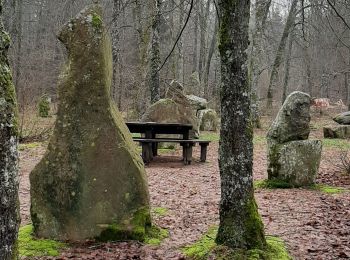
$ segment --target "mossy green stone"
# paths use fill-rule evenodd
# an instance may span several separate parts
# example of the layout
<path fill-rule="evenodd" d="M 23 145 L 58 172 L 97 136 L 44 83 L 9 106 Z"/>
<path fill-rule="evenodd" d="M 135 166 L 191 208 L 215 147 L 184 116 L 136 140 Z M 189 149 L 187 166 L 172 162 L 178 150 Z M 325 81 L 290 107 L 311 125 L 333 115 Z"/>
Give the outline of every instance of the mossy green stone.
<path fill-rule="evenodd" d="M 35 168 L 30 175 L 31 191 L 31 214 L 35 235 L 40 237 L 74 241 L 98 237 L 106 233 L 112 227 L 117 226 L 120 237 L 125 238 L 142 240 L 146 229 L 151 224 L 148 188 L 144 165 L 130 134 L 120 114 L 110 98 L 110 90 L 112 79 L 112 66 L 111 43 L 102 23 L 96 28 L 96 22 L 101 16 L 101 8 L 97 5 L 92 5 L 83 10 L 77 17 L 64 26 L 59 37 L 68 50 L 68 61 L 59 86 L 59 106 L 53 135 L 49 143 L 47 151 L 40 163 Z"/>

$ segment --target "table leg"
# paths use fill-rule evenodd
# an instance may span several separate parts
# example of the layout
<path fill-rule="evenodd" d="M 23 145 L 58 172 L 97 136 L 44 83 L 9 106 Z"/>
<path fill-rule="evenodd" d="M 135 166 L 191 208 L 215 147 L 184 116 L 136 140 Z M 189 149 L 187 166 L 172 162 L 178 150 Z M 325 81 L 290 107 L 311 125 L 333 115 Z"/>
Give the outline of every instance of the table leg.
<path fill-rule="evenodd" d="M 158 154 L 158 143 L 152 143 L 152 150 L 153 156 L 157 156 Z M 155 139 L 156 138 L 156 134 L 152 133 L 152 139 Z"/>
<path fill-rule="evenodd" d="M 152 159 L 151 154 L 152 154 L 151 145 L 150 143 L 142 143 L 142 156 L 143 160 L 146 165 L 149 164 Z"/>
<path fill-rule="evenodd" d="M 187 143 L 185 144 L 184 145 L 184 164 L 186 165 L 190 165 L 192 161 L 192 156 L 193 144 Z"/>
<path fill-rule="evenodd" d="M 200 144 L 201 148 L 201 152 L 200 159 L 201 162 L 206 162 L 207 152 L 207 150 L 208 144 Z"/>

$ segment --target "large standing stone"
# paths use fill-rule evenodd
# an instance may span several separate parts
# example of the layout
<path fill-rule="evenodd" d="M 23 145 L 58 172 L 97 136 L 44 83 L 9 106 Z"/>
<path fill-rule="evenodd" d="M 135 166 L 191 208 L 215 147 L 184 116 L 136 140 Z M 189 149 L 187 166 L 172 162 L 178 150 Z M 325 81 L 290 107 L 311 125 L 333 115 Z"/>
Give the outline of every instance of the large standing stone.
<path fill-rule="evenodd" d="M 309 95 L 301 92 L 292 92 L 287 98 L 270 128 L 267 135 L 268 153 L 268 176 L 269 180 L 276 180 L 288 183 L 292 186 L 305 186 L 313 184 L 317 173 L 321 157 L 322 143 L 318 140 L 307 140 L 310 132 L 310 108 L 311 100 Z"/>
<path fill-rule="evenodd" d="M 269 166 L 269 179 L 278 180 L 289 184 L 292 186 L 305 186 L 314 184 L 317 175 L 321 157 L 322 147 L 322 142 L 319 140 L 304 140 L 300 141 L 293 141 L 274 146 L 274 158 L 270 157 Z"/>
<path fill-rule="evenodd" d="M 34 231 L 37 236 L 65 240 L 83 240 L 89 238 L 105 236 L 111 239 L 144 239 L 146 226 L 150 225 L 150 213 L 148 187 L 143 163 L 137 152 L 131 136 L 120 114 L 110 99 L 110 91 L 112 76 L 111 42 L 101 20 L 101 7 L 94 5 L 85 9 L 62 29 L 59 38 L 64 44 L 68 51 L 68 61 L 59 86 L 59 98 L 60 102 L 54 132 L 49 144 L 45 156 L 30 174 L 31 194 L 31 215 L 34 227 Z"/>
<path fill-rule="evenodd" d="M 342 113 L 341 113 L 337 115 L 333 118 L 334 121 L 342 125 L 350 125 L 350 111 Z"/>
<path fill-rule="evenodd" d="M 350 125 L 339 125 L 337 126 L 328 126 L 323 128 L 324 136 L 326 138 L 331 138 L 346 139 L 350 139 Z"/>
<path fill-rule="evenodd" d="M 284 143 L 289 141 L 298 140 L 304 140 L 308 138 L 310 131 L 309 123 L 311 118 L 310 113 L 310 107 L 311 101 L 310 96 L 302 92 L 297 91 L 290 94 L 287 98 L 270 128 L 267 135 L 268 140 L 279 143 Z"/>

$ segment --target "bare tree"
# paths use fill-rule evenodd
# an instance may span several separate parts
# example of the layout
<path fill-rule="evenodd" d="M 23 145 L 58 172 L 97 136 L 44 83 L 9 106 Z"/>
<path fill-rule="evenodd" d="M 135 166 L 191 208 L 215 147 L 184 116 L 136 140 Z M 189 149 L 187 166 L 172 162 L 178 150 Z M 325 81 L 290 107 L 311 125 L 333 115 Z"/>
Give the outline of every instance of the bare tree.
<path fill-rule="evenodd" d="M 220 224 L 216 242 L 234 248 L 250 249 L 255 248 L 263 248 L 266 244 L 263 225 L 259 215 L 254 195 L 252 170 L 253 150 L 253 134 L 250 117 L 251 112 L 250 99 L 250 89 L 247 69 L 248 29 L 250 10 L 250 0 L 219 0 L 220 23 L 219 48 L 221 60 L 222 85 L 221 90 L 221 115 L 222 121 L 220 137 L 219 160 L 221 183 Z"/>
<path fill-rule="evenodd" d="M 2 20 L 2 1 L 0 1 L 0 39 L 1 43 L 0 48 L 0 79 L 1 77 L 0 86 L 0 258 L 6 260 L 16 259 L 18 254 L 16 246 L 17 237 L 20 219 L 19 218 L 19 207 L 18 188 L 19 184 L 18 171 L 18 154 L 17 150 L 18 140 L 18 132 L 17 109 L 16 95 L 8 62 L 7 53 L 9 47 L 10 41 L 9 35 L 5 32 Z"/>

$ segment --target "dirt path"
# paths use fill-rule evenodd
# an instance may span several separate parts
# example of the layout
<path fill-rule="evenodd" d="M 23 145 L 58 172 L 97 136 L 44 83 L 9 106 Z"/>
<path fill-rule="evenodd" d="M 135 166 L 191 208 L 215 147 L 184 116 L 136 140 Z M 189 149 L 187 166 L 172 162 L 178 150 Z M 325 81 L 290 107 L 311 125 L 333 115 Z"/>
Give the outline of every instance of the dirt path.
<path fill-rule="evenodd" d="M 156 224 L 169 230 L 171 236 L 158 247 L 144 246 L 138 243 L 109 243 L 100 245 L 92 244 L 76 245 L 62 253 L 61 257 L 55 259 L 183 259 L 179 248 L 194 242 L 212 225 L 218 224 L 218 204 L 220 197 L 220 188 L 217 158 L 218 143 L 212 143 L 209 150 L 208 162 L 204 164 L 195 162 L 190 166 L 184 166 L 175 155 L 179 155 L 180 151 L 171 156 L 162 156 L 158 158 L 146 168 L 149 180 L 152 207 L 161 207 L 169 209 L 167 215 L 162 217 L 155 217 Z M 344 193 L 336 195 L 327 194 L 319 191 L 303 189 L 277 190 L 265 190 L 257 189 L 256 196 L 265 226 L 266 234 L 280 236 L 286 243 L 288 248 L 295 259 L 350 259 L 350 193 Z M 20 190 L 22 224 L 29 223 L 29 190 L 28 177 L 29 173 L 40 159 L 45 149 L 40 147 L 21 152 L 21 183 Z M 327 149 L 323 156 L 318 182 L 350 188 L 350 178 L 342 176 L 331 167 L 330 160 L 336 156 L 339 151 Z M 255 146 L 254 163 L 254 176 L 255 180 L 266 178 L 266 154 L 264 143 Z M 195 157 L 199 156 L 198 147 L 194 152 Z"/>

